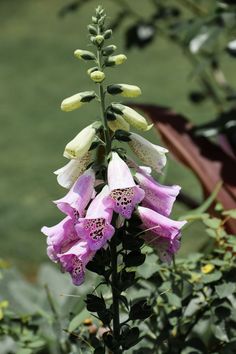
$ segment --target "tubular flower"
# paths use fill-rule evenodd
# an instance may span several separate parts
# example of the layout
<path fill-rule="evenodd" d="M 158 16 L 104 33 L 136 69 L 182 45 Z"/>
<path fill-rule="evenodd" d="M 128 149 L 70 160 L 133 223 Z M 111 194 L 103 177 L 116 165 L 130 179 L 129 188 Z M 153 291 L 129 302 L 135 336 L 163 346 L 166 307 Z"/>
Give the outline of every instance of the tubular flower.
<path fill-rule="evenodd" d="M 180 234 L 178 234 L 171 239 L 172 238 L 159 237 L 153 233 L 151 232 L 146 233 L 143 238 L 148 245 L 153 247 L 156 251 L 160 259 L 165 262 L 170 263 L 172 259 L 174 254 L 179 250 L 180 246 Z"/>
<path fill-rule="evenodd" d="M 131 216 L 136 205 L 142 201 L 144 197 L 145 193 L 140 187 L 136 185 L 133 178 L 128 166 L 126 164 L 119 156 L 116 152 L 113 152 L 111 161 L 109 162 L 108 169 L 108 183 L 110 194 L 110 199 L 112 203 L 112 207 L 115 212 L 121 214 L 125 218 L 129 220 Z"/>
<path fill-rule="evenodd" d="M 186 223 L 186 221 L 175 221 L 168 218 L 160 214 L 155 211 L 148 208 L 139 206 L 138 208 L 138 212 L 142 222 L 145 229 L 160 237 L 168 238 L 173 239 L 178 235 L 180 234 L 180 230 Z"/>
<path fill-rule="evenodd" d="M 114 132 L 117 130 L 121 130 L 120 129 L 125 131 L 129 131 L 130 126 L 129 125 L 122 116 L 118 115 L 115 116 L 117 117 L 113 120 L 108 120 L 108 125 L 110 129 Z"/>
<path fill-rule="evenodd" d="M 55 203 L 60 210 L 66 214 L 72 217 L 84 217 L 85 209 L 92 197 L 95 192 L 94 188 L 95 180 L 95 175 L 94 171 L 90 168 L 81 175 L 70 190 L 65 197 L 55 201 Z"/>
<path fill-rule="evenodd" d="M 63 187 L 68 189 L 72 187 L 75 182 L 85 171 L 89 163 L 91 162 L 92 154 L 89 150 L 83 157 L 71 160 L 64 166 L 61 168 L 53 172 L 57 175 L 57 180 L 59 184 Z"/>
<path fill-rule="evenodd" d="M 127 106 L 125 106 L 121 104 L 112 104 L 112 108 L 116 110 L 116 109 L 120 110 L 123 117 L 127 122 L 128 123 L 137 129 L 144 131 L 150 130 L 152 128 L 153 124 L 148 125 L 148 124 L 146 120 L 143 116 L 133 109 Z"/>
<path fill-rule="evenodd" d="M 85 218 L 80 218 L 78 223 L 75 227 L 77 232 L 80 237 L 88 242 L 88 246 L 93 252 L 103 247 L 106 243 L 113 235 L 115 231 L 114 227 L 109 223 L 111 223 L 113 211 L 111 207 L 111 204 L 108 198 L 108 192 L 109 194 L 108 186 L 105 186 L 99 194 L 95 198 L 91 203 L 87 211 Z"/>
<path fill-rule="evenodd" d="M 74 226 L 75 224 L 75 219 L 68 216 L 57 224 L 51 227 L 44 226 L 41 230 L 47 237 L 47 243 L 48 247 L 47 249 L 47 253 L 49 257 L 52 261 L 57 262 L 58 260 L 58 254 L 64 253 L 80 239 L 77 234 Z"/>
<path fill-rule="evenodd" d="M 135 176 L 140 186 L 145 192 L 145 197 L 142 202 L 142 205 L 151 209 L 165 216 L 169 216 L 171 212 L 174 203 L 177 195 L 178 195 L 181 188 L 177 185 L 169 186 L 162 185 L 156 182 L 151 176 L 144 173 L 136 172 Z"/>
<path fill-rule="evenodd" d="M 89 102 L 96 97 L 96 95 L 94 91 L 84 91 L 86 92 L 81 92 L 67 98 L 62 101 L 61 106 L 61 110 L 64 111 L 69 112 L 81 107 L 84 103 Z"/>
<path fill-rule="evenodd" d="M 169 151 L 168 150 L 160 146 L 153 144 L 141 136 L 137 134 L 132 132 L 129 136 L 130 140 L 128 143 L 131 149 L 138 157 L 142 162 L 148 165 L 153 168 L 156 172 L 160 173 L 165 165 L 166 163 L 166 158 L 165 154 Z"/>
<path fill-rule="evenodd" d="M 62 267 L 63 271 L 71 273 L 70 274 L 74 285 L 80 285 L 83 283 L 85 275 L 85 268 L 87 264 L 92 258 L 94 254 L 88 247 L 88 245 L 86 241 L 79 241 L 78 243 L 73 246 L 66 252 L 58 255 L 59 260 Z"/>
<path fill-rule="evenodd" d="M 65 148 L 64 155 L 66 158 L 73 159 L 81 158 L 87 153 L 91 146 L 96 134 L 96 130 L 93 126 L 93 124 L 91 124 L 78 133 L 76 137 L 67 144 Z"/>
<path fill-rule="evenodd" d="M 107 87 L 107 92 L 112 95 L 120 94 L 121 96 L 126 97 L 136 97 L 140 95 L 141 95 L 141 90 L 138 86 L 125 84 L 112 84 Z"/>

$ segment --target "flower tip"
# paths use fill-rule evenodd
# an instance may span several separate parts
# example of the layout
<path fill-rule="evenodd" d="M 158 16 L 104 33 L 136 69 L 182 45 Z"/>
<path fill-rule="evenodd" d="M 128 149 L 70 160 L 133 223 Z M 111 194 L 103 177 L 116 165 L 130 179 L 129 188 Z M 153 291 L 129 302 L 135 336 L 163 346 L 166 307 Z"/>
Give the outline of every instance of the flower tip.
<path fill-rule="evenodd" d="M 150 124 L 150 126 L 149 124 L 145 130 L 146 131 L 147 131 L 151 130 L 154 125 L 155 124 Z"/>

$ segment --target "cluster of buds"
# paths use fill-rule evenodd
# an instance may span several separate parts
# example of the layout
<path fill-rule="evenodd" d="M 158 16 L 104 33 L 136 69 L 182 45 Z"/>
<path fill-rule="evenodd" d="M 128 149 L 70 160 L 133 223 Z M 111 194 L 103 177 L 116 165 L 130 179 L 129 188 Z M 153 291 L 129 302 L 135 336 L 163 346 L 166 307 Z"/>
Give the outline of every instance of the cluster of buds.
<path fill-rule="evenodd" d="M 99 101 L 101 108 L 101 122 L 97 121 L 83 129 L 65 147 L 64 156 L 70 160 L 66 165 L 55 172 L 59 184 L 70 191 L 62 198 L 55 201 L 56 206 L 65 216 L 63 220 L 55 226 L 42 228 L 42 232 L 47 236 L 48 254 L 51 260 L 60 264 L 63 271 L 70 273 L 74 284 L 79 286 L 84 280 L 86 266 L 92 259 L 97 251 L 107 247 L 116 230 L 124 226 L 126 221 L 138 216 L 141 222 L 142 236 L 146 243 L 156 249 L 161 260 L 170 262 L 174 253 L 179 249 L 180 231 L 186 221 L 174 221 L 169 218 L 175 200 L 180 190 L 179 186 L 167 186 L 157 183 L 152 176 L 152 170 L 161 174 L 166 162 L 166 149 L 150 142 L 138 134 L 130 131 L 130 126 L 142 131 L 147 131 L 152 127 L 143 116 L 133 109 L 118 102 L 114 102 L 105 107 L 105 95 L 120 95 L 124 97 L 135 97 L 141 94 L 140 88 L 134 85 L 122 84 L 114 84 L 103 87 L 105 76 L 104 70 L 112 66 L 122 64 L 127 58 L 122 54 L 114 55 L 117 46 L 105 44 L 112 34 L 111 29 L 106 29 L 104 24 L 105 18 L 104 11 L 98 7 L 96 14 L 92 19 L 93 24 L 88 26 L 91 41 L 97 49 L 96 53 L 78 49 L 74 53 L 76 58 L 95 62 L 95 66 L 88 70 L 89 77 L 99 86 L 99 95 L 94 91 L 87 91 L 78 93 L 64 100 L 61 105 L 63 111 L 72 111 L 93 100 Z M 118 147 L 119 142 L 127 144 L 144 166 L 140 166 L 129 157 L 123 148 Z"/>

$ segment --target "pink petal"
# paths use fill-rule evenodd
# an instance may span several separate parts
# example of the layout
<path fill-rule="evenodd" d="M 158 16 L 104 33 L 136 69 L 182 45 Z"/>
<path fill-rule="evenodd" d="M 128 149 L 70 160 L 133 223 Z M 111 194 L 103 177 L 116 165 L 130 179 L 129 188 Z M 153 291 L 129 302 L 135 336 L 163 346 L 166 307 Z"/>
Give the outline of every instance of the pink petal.
<path fill-rule="evenodd" d="M 174 254 L 178 251 L 180 247 L 180 243 L 179 238 L 180 240 L 180 234 L 176 235 L 173 239 L 170 238 L 160 237 L 155 234 L 151 232 L 145 234 L 144 239 L 148 245 L 153 247 L 156 251 L 160 259 L 165 262 L 170 263 L 172 259 Z"/>
<path fill-rule="evenodd" d="M 186 224 L 186 221 L 175 221 L 168 218 L 148 208 L 139 206 L 138 209 L 139 214 L 145 228 L 146 229 L 159 236 L 173 239 L 177 235 L 180 233 L 180 229 Z"/>
<path fill-rule="evenodd" d="M 95 251 L 103 247 L 104 247 L 108 240 L 110 240 L 113 235 L 114 235 L 115 231 L 114 227 L 110 224 L 103 218 L 99 218 L 93 219 L 83 218 L 85 219 L 80 219 L 80 222 L 76 225 L 76 229 L 78 233 L 81 237 L 82 238 L 88 242 L 88 244 L 89 248 L 93 251 Z"/>
<path fill-rule="evenodd" d="M 181 188 L 176 185 L 172 186 L 168 186 L 162 185 L 156 182 L 151 176 L 144 173 L 137 172 L 135 176 L 137 179 L 140 186 L 145 192 L 145 197 L 142 202 L 142 205 L 151 209 L 152 209 L 165 216 L 169 216 L 171 212 L 174 203 L 177 195 L 178 195 Z"/>
<path fill-rule="evenodd" d="M 92 169 L 89 169 L 83 173 L 75 183 L 65 197 L 55 201 L 56 204 L 59 209 L 66 214 L 72 216 L 70 217 L 78 216 L 82 217 L 84 215 L 84 211 L 92 196 L 94 192 L 95 174 Z"/>
<path fill-rule="evenodd" d="M 58 256 L 56 256 L 60 253 L 66 252 L 75 242 L 78 242 L 79 238 L 76 232 L 74 225 L 74 220 L 69 217 L 65 217 L 61 222 L 56 225 L 49 227 L 44 226 L 41 230 L 47 237 L 48 251 L 48 255 L 51 260 L 55 262 L 58 260 Z"/>
<path fill-rule="evenodd" d="M 145 195 L 145 192 L 139 187 L 135 185 L 135 186 L 128 188 L 120 189 L 116 189 L 112 191 L 111 190 L 110 197 L 111 199 L 113 204 L 113 208 L 115 212 L 121 215 L 126 219 L 130 219 L 136 205 L 142 201 Z"/>
<path fill-rule="evenodd" d="M 65 253 L 61 255 L 59 255 L 59 259 L 63 270 L 70 273 L 74 285 L 80 285 L 83 283 L 85 274 L 85 269 L 86 265 L 92 258 L 95 252 L 91 252 L 88 248 L 88 246 L 86 242 L 82 241 L 80 241 Z"/>
<path fill-rule="evenodd" d="M 111 161 L 109 162 L 107 174 L 108 174 L 108 183 L 110 191 L 116 189 L 129 188 L 135 186 L 135 183 L 129 168 L 126 163 L 122 160 L 116 152 L 113 152 Z"/>
<path fill-rule="evenodd" d="M 90 249 L 93 250 L 97 250 L 103 247 L 106 243 L 113 235 L 115 231 L 114 227 L 110 224 L 112 217 L 113 211 L 111 207 L 111 202 L 108 196 L 109 190 L 107 184 L 91 203 L 87 211 L 85 218 L 80 218 L 79 222 L 76 226 L 76 230 L 80 237 L 87 241 Z"/>

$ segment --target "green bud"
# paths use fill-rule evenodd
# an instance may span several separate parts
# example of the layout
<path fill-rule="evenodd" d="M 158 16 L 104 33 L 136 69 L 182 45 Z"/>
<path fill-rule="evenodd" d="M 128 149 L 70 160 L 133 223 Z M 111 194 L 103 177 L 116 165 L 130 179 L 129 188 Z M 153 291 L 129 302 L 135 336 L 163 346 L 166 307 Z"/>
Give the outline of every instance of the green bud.
<path fill-rule="evenodd" d="M 103 35 L 104 35 L 104 39 L 109 39 L 112 35 L 112 31 L 113 30 L 109 29 L 105 31 Z"/>
<path fill-rule="evenodd" d="M 118 54 L 120 55 L 111 56 L 108 58 L 105 64 L 107 66 L 111 66 L 123 64 L 127 59 L 127 57 L 123 54 Z"/>
<path fill-rule="evenodd" d="M 98 83 L 102 82 L 105 78 L 105 74 L 101 71 L 97 70 L 98 71 L 94 71 L 90 74 L 90 78 L 95 82 Z"/>
<path fill-rule="evenodd" d="M 115 45 L 110 45 L 105 47 L 104 47 L 102 51 L 102 55 L 104 56 L 108 56 L 114 53 L 117 48 Z"/>
<path fill-rule="evenodd" d="M 97 30 L 94 26 L 90 25 L 88 25 L 88 30 L 91 35 L 97 35 Z"/>
<path fill-rule="evenodd" d="M 78 49 L 74 51 L 74 54 L 76 58 L 86 60 L 94 60 L 96 59 L 96 55 L 95 57 L 94 53 L 84 50 L 83 50 Z"/>
<path fill-rule="evenodd" d="M 98 67 L 91 67 L 93 68 L 89 68 L 87 71 L 88 75 L 89 75 L 93 72 L 98 70 Z"/>
<path fill-rule="evenodd" d="M 100 45 L 104 42 L 104 37 L 101 35 L 97 35 L 95 38 L 97 44 Z"/>
<path fill-rule="evenodd" d="M 92 16 L 92 20 L 93 24 L 97 24 L 98 21 L 96 17 L 94 16 Z"/>

